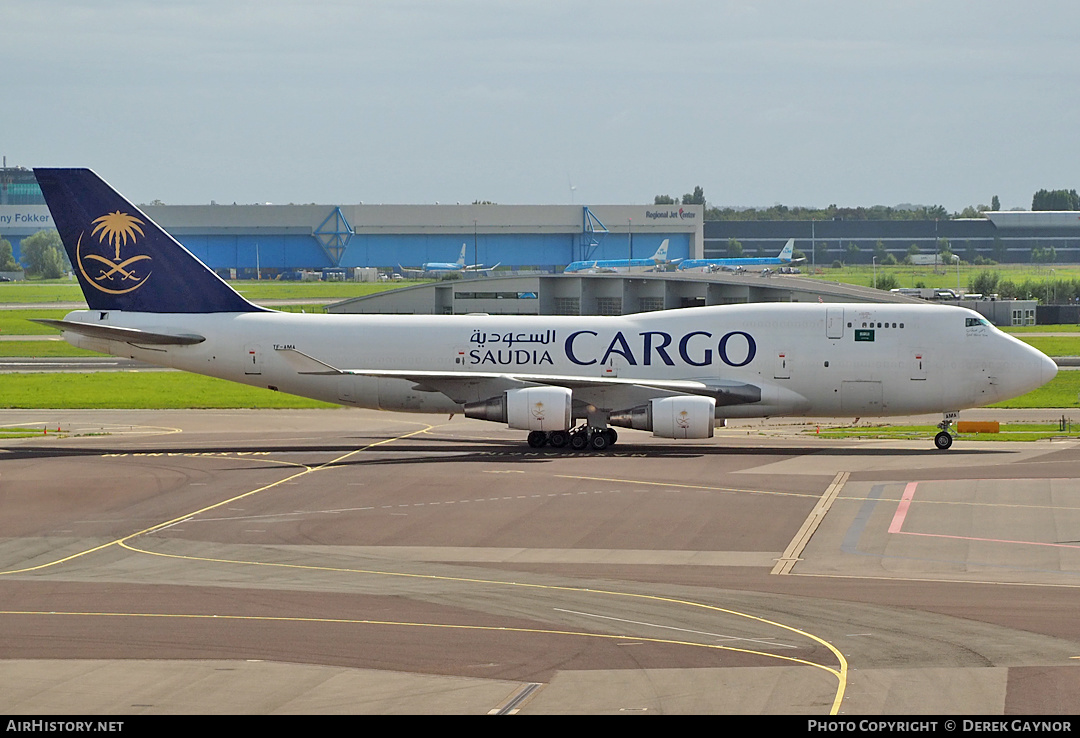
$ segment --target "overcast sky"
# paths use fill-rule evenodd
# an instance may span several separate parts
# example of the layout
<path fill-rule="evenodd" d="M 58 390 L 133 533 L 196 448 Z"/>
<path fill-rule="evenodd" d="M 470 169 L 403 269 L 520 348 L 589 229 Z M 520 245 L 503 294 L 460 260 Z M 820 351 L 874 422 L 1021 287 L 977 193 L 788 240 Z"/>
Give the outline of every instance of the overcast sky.
<path fill-rule="evenodd" d="M 3 112 L 0 149 L 9 166 L 89 166 L 136 202 L 198 203 L 468 203 L 480 199 L 506 204 L 645 204 L 658 194 L 679 196 L 701 185 L 711 206 L 941 204 L 952 212 L 999 197 L 1003 208 L 1028 207 L 1036 189 L 1079 188 L 1080 4 L 1066 0 L 980 1 L 655 2 L 628 0 L 409 0 L 320 2 L 200 0 L 6 0 L 0 7 Z"/>

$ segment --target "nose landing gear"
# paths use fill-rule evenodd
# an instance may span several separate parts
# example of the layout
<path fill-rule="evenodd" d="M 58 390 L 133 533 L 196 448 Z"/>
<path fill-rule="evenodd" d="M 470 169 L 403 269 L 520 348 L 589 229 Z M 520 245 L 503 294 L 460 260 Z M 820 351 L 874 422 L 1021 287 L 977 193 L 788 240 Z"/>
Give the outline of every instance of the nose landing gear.
<path fill-rule="evenodd" d="M 953 418 L 947 417 L 938 424 L 940 431 L 936 435 L 934 439 L 935 447 L 939 450 L 948 450 L 951 446 L 953 442 L 953 436 L 948 432 L 953 422 Z"/>

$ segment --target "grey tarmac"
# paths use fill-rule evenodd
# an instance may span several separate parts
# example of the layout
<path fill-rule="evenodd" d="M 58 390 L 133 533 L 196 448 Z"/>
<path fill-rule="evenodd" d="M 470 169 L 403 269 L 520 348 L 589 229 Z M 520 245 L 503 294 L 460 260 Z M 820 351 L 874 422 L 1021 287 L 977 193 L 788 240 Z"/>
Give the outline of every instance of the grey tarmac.
<path fill-rule="evenodd" d="M 607 453 L 528 449 L 522 433 L 480 421 L 353 410 L 271 411 L 132 411 L 0 410 L 0 426 L 49 429 L 44 435 L 0 441 L 0 709 L 10 714 L 554 714 L 1045 715 L 1080 713 L 1080 642 L 1075 625 L 1080 566 L 1080 449 L 1075 441 L 957 443 L 945 453 L 925 441 L 829 441 L 804 434 L 810 421 L 747 421 L 719 430 L 710 441 L 681 443 L 627 430 Z M 1062 410 L 1017 412 L 1053 421 Z"/>

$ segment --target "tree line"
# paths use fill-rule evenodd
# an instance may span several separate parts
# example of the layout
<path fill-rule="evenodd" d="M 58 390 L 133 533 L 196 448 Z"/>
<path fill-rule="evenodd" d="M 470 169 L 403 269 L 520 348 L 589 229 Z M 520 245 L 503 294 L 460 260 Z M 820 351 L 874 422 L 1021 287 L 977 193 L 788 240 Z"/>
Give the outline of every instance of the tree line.
<path fill-rule="evenodd" d="M 19 262 L 14 259 L 12 244 L 7 240 L 0 237 L 0 272 L 25 271 L 27 276 L 45 279 L 57 279 L 63 277 L 65 273 L 72 269 L 57 230 L 43 230 L 29 236 L 21 241 Z"/>
<path fill-rule="evenodd" d="M 702 186 L 696 186 L 692 193 L 685 193 L 681 199 L 666 195 L 656 195 L 653 203 L 657 205 L 688 204 L 704 205 L 704 220 L 745 221 L 792 220 L 944 220 L 982 217 L 982 212 L 995 212 L 1000 210 L 1000 201 L 997 195 L 993 196 L 989 205 L 982 204 L 967 206 L 962 210 L 951 213 L 941 205 L 916 205 L 839 207 L 833 203 L 825 208 L 776 205 L 765 208 L 731 208 L 709 207 Z M 1069 211 L 1080 211 L 1080 197 L 1076 190 L 1052 190 L 1040 189 L 1033 197 L 1031 210 L 1036 211 L 1058 210 Z"/>
<path fill-rule="evenodd" d="M 985 295 L 996 294 L 1003 299 L 1036 299 L 1045 304 L 1058 304 L 1076 302 L 1080 299 L 1080 278 L 1038 280 L 1029 278 L 1018 282 L 1002 277 L 999 273 L 987 270 L 969 278 L 968 291 Z"/>

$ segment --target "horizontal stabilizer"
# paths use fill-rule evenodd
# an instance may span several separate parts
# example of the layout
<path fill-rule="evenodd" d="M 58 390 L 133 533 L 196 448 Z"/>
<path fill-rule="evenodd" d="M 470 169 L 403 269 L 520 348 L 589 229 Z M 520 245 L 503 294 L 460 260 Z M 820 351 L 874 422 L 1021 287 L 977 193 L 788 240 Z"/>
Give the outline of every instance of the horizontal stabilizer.
<path fill-rule="evenodd" d="M 52 319 L 31 319 L 32 322 L 97 339 L 112 340 L 141 345 L 191 345 L 205 342 L 205 337 L 193 334 L 166 334 L 136 329 Z"/>

